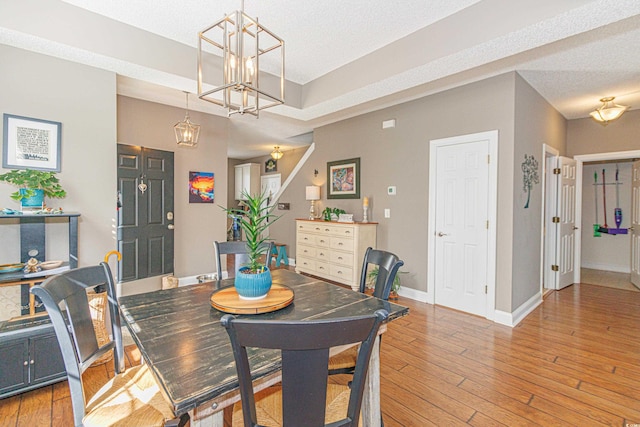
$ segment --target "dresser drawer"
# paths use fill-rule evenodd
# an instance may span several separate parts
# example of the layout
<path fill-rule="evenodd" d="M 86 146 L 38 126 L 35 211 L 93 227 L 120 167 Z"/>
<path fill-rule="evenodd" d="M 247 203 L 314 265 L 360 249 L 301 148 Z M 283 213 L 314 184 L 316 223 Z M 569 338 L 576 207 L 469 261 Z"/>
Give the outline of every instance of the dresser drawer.
<path fill-rule="evenodd" d="M 353 266 L 354 262 L 354 258 L 353 253 L 342 252 L 336 251 L 332 251 L 330 255 L 330 260 L 332 263 L 350 266 Z"/>
<path fill-rule="evenodd" d="M 325 235 L 317 235 L 319 236 L 315 236 L 315 242 L 316 246 L 320 247 L 329 248 L 330 246 L 331 238 Z"/>
<path fill-rule="evenodd" d="M 317 248 L 316 255 L 316 259 L 319 261 L 326 262 L 330 262 L 331 260 L 331 252 L 329 248 L 325 248 L 319 247 L 321 248 Z"/>
<path fill-rule="evenodd" d="M 318 260 L 317 262 L 316 260 L 316 266 L 315 271 L 322 276 L 325 277 L 330 274 L 331 268 L 330 264 L 326 262 L 322 262 Z"/>
<path fill-rule="evenodd" d="M 315 258 L 317 254 L 317 248 L 308 246 L 300 244 L 298 246 L 297 253 L 297 257 L 302 257 Z"/>
<path fill-rule="evenodd" d="M 323 232 L 323 228 L 321 223 L 319 222 L 307 222 L 299 221 L 298 224 L 297 229 L 298 233 L 303 232 L 309 232 L 316 233 Z"/>
<path fill-rule="evenodd" d="M 300 245 L 307 245 L 314 246 L 316 243 L 316 235 L 305 233 L 300 232 L 297 236 L 297 244 Z"/>
<path fill-rule="evenodd" d="M 298 256 L 296 260 L 296 265 L 299 267 L 309 271 L 315 271 L 316 269 L 316 261 L 312 259 Z"/>
<path fill-rule="evenodd" d="M 337 279 L 339 281 L 343 281 L 349 283 L 353 281 L 353 269 L 350 267 L 330 264 L 330 275 Z"/>
<path fill-rule="evenodd" d="M 353 251 L 354 249 L 354 243 L 353 239 L 338 237 L 331 237 L 330 242 L 330 247 L 333 249 L 337 249 L 347 251 Z"/>
<path fill-rule="evenodd" d="M 353 226 L 328 225 L 323 227 L 322 226 L 322 231 L 332 236 L 344 237 L 349 238 L 353 238 L 354 234 L 355 234 Z"/>

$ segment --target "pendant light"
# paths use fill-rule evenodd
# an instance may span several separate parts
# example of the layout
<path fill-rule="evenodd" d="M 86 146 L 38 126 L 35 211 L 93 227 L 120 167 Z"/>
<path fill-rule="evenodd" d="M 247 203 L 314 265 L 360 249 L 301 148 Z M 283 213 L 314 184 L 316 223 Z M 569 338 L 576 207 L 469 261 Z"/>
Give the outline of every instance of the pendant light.
<path fill-rule="evenodd" d="M 189 117 L 188 102 L 188 98 L 189 92 L 185 91 L 184 92 L 186 95 L 186 111 L 185 118 L 182 122 L 178 122 L 174 127 L 175 134 L 177 143 L 180 146 L 186 146 L 193 147 L 197 145 L 199 136 L 200 126 L 191 122 Z"/>
<path fill-rule="evenodd" d="M 271 157 L 275 160 L 278 160 L 282 158 L 284 154 L 280 151 L 279 146 L 275 146 L 274 149 L 275 150 L 270 153 Z"/>
<path fill-rule="evenodd" d="M 626 110 L 630 108 L 629 106 L 623 106 L 613 103 L 614 97 L 606 97 L 599 100 L 604 104 L 589 114 L 591 115 L 591 117 L 605 126 L 610 122 L 615 120 L 619 118 Z"/>

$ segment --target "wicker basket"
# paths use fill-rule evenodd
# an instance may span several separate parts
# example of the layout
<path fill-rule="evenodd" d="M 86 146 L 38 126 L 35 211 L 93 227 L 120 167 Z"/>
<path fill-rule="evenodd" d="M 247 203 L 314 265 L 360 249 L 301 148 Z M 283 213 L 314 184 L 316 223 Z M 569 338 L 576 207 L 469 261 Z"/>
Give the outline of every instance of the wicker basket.
<path fill-rule="evenodd" d="M 97 293 L 90 292 L 92 293 L 88 293 L 88 297 L 93 325 L 99 346 L 104 345 L 111 340 L 106 327 L 107 305 L 107 292 Z M 95 361 L 92 366 L 103 364 L 113 359 L 113 351 L 109 351 Z"/>

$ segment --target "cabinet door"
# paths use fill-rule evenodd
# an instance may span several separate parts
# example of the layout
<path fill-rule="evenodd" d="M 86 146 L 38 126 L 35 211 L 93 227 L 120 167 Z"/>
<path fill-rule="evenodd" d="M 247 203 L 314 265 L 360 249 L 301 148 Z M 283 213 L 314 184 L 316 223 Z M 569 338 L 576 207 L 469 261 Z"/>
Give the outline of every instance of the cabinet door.
<path fill-rule="evenodd" d="M 243 183 L 244 173 L 245 168 L 236 166 L 235 169 L 235 200 L 242 200 Z"/>
<path fill-rule="evenodd" d="M 22 338 L 20 339 L 8 340 L 0 344 L 0 394 L 26 386 L 28 381 L 28 338 Z"/>
<path fill-rule="evenodd" d="M 31 369 L 30 374 L 30 384 L 47 381 L 66 373 L 62 356 L 55 333 L 45 335 L 34 337 L 30 339 L 30 347 L 29 351 L 30 357 L 29 364 Z"/>

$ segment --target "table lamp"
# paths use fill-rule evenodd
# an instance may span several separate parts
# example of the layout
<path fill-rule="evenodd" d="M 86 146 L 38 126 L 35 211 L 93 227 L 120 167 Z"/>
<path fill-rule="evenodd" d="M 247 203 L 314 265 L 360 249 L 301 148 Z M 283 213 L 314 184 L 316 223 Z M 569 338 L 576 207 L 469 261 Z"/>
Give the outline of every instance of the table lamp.
<path fill-rule="evenodd" d="M 306 200 L 311 201 L 310 212 L 309 219 L 313 220 L 316 219 L 315 208 L 315 201 L 320 199 L 320 186 L 306 186 Z"/>

